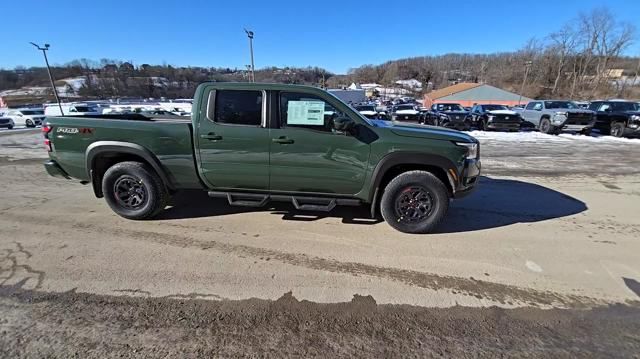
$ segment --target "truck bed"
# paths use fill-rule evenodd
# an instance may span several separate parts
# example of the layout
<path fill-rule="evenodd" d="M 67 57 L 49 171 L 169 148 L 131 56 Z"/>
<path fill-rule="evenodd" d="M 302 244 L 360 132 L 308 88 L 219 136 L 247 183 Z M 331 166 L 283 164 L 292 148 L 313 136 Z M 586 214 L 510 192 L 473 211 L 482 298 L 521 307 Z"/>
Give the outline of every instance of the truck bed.
<path fill-rule="evenodd" d="M 90 177 L 86 161 L 87 155 L 91 148 L 111 142 L 132 143 L 150 151 L 159 161 L 173 185 L 177 188 L 202 188 L 197 172 L 194 156 L 193 135 L 193 128 L 191 119 L 178 117 L 148 117 L 136 114 L 110 115 L 47 117 L 46 122 L 53 127 L 48 136 L 51 141 L 53 151 L 50 156 L 59 163 L 63 170 L 72 177 L 88 181 Z"/>

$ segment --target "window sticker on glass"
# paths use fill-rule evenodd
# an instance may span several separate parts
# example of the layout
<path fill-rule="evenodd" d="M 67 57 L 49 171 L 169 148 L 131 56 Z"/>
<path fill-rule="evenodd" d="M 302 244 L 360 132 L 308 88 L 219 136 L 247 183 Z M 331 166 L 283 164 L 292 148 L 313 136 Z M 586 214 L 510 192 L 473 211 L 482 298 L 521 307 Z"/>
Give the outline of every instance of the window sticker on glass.
<path fill-rule="evenodd" d="M 288 101 L 287 116 L 287 124 L 292 125 L 309 125 L 324 126 L 324 111 L 325 103 L 321 101 Z"/>

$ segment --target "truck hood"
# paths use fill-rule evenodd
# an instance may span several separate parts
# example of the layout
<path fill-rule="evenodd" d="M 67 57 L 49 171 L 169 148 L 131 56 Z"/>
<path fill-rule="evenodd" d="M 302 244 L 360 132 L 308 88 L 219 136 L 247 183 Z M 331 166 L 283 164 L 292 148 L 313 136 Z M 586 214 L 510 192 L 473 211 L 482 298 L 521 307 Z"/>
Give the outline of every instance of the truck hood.
<path fill-rule="evenodd" d="M 364 115 L 376 115 L 377 113 L 376 111 L 372 111 L 364 110 L 365 111 L 360 111 L 358 112 Z"/>
<path fill-rule="evenodd" d="M 516 115 L 517 113 L 517 112 L 510 110 L 495 110 L 491 111 L 488 111 L 488 113 L 493 114 L 497 114 L 512 115 Z"/>
<path fill-rule="evenodd" d="M 590 110 L 580 109 L 565 109 L 560 108 L 556 109 L 549 109 L 549 111 L 554 112 L 559 112 L 576 113 L 586 114 L 585 113 L 593 114 L 594 112 Z"/>
<path fill-rule="evenodd" d="M 428 126 L 416 124 L 404 123 L 393 121 L 376 120 L 372 121 L 376 127 L 384 128 L 399 136 L 420 138 L 442 140 L 471 143 L 478 142 L 475 138 L 465 133 L 458 131 L 440 127 Z"/>
<path fill-rule="evenodd" d="M 413 110 L 399 110 L 394 113 L 399 114 L 404 114 L 415 115 L 419 113 L 419 111 Z"/>

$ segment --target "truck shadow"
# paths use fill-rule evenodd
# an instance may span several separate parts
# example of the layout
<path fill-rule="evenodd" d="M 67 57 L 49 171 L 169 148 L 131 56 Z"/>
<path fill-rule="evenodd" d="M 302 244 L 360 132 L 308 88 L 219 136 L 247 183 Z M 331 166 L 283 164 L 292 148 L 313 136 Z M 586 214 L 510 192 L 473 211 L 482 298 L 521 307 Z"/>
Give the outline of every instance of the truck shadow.
<path fill-rule="evenodd" d="M 517 180 L 503 179 L 496 179 L 484 176 L 480 180 L 477 190 L 465 198 L 451 202 L 448 215 L 435 233 L 452 233 L 473 231 L 500 227 L 518 223 L 533 223 L 577 214 L 587 210 L 586 204 L 580 200 L 544 186 Z"/>
<path fill-rule="evenodd" d="M 435 233 L 459 233 L 501 227 L 519 223 L 531 223 L 573 215 L 584 211 L 588 208 L 585 203 L 577 199 L 543 186 L 517 180 L 491 178 L 482 176 L 475 192 L 463 199 L 452 201 L 447 215 Z M 295 209 L 291 204 L 274 202 L 263 208 L 230 207 L 226 200 L 208 198 L 202 191 L 179 192 L 174 197 L 172 205 L 155 219 L 164 220 L 206 217 L 266 211 L 279 216 L 284 220 L 306 222 L 315 221 L 327 218 L 341 218 L 343 223 L 365 225 L 373 225 L 382 222 L 381 218 L 370 219 L 369 206 L 353 207 L 339 207 L 328 213 L 301 211 Z"/>

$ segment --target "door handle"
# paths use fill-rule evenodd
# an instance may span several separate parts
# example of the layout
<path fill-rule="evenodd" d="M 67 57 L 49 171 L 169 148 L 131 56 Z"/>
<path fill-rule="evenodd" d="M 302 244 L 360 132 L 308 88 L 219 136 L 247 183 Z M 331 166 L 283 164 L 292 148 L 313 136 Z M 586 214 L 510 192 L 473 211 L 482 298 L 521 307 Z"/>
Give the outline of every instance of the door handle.
<path fill-rule="evenodd" d="M 203 139 L 207 139 L 208 140 L 215 141 L 222 140 L 222 136 L 218 135 L 217 135 L 214 133 L 207 133 L 209 134 L 199 136 Z"/>
<path fill-rule="evenodd" d="M 295 141 L 284 136 L 281 137 L 272 139 L 272 142 L 282 144 L 293 144 Z"/>

